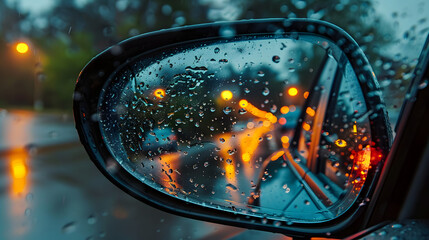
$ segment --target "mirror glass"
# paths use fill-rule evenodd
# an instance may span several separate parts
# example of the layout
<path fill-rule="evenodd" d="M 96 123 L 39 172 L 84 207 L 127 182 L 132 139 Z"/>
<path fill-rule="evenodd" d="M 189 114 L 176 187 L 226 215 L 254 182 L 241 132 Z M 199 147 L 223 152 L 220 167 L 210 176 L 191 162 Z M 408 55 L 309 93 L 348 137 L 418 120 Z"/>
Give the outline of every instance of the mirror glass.
<path fill-rule="evenodd" d="M 187 45 L 171 46 L 145 53 L 131 60 L 117 71 L 104 86 L 99 102 L 99 113 L 97 117 L 104 140 L 114 159 L 107 160 L 106 166 L 109 171 L 115 171 L 121 166 L 143 183 L 171 196 L 197 204 L 243 214 L 259 216 L 263 222 L 266 218 L 296 222 L 319 222 L 332 219 L 342 214 L 355 201 L 364 181 L 369 167 L 371 134 L 369 122 L 371 114 L 368 110 L 355 73 L 339 47 L 325 39 L 304 35 L 250 36 L 191 43 Z"/>

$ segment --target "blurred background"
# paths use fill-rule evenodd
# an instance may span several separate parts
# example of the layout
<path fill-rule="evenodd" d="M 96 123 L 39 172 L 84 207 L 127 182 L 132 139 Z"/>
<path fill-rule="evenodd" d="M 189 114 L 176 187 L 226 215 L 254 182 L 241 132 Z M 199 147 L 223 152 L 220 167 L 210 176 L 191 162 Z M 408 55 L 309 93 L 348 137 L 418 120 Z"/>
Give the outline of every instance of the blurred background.
<path fill-rule="evenodd" d="M 124 39 L 155 30 L 194 24 L 228 20 L 283 17 L 320 19 L 336 24 L 348 32 L 360 45 L 370 60 L 380 83 L 393 128 L 394 127 L 420 52 L 429 30 L 429 3 L 423 0 L 400 1 L 380 0 L 369 1 L 351 0 L 233 0 L 146 0 L 142 1 L 120 0 L 6 0 L 0 2 L 0 222 L 0 239 L 142 239 L 151 238 L 174 239 L 197 239 L 248 238 L 283 239 L 282 235 L 251 231 L 173 216 L 147 206 L 123 193 L 104 178 L 91 163 L 79 142 L 74 126 L 72 114 L 72 97 L 75 82 L 80 71 L 91 58 L 108 47 Z"/>

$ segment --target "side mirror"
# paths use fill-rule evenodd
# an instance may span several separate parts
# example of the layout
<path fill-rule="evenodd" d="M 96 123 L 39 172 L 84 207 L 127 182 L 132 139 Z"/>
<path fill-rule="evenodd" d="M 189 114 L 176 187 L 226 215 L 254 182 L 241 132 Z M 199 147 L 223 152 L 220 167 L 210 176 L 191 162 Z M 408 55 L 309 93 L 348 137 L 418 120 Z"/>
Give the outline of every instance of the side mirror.
<path fill-rule="evenodd" d="M 375 76 L 362 51 L 349 35 L 334 25 L 320 21 L 300 19 L 269 19 L 207 24 L 160 31 L 131 38 L 107 49 L 92 60 L 79 75 L 74 98 L 74 115 L 80 138 L 93 162 L 106 177 L 126 192 L 144 202 L 173 213 L 209 221 L 297 236 L 341 236 L 350 234 L 352 224 L 363 220 L 366 204 L 370 199 L 391 143 L 391 130 Z"/>

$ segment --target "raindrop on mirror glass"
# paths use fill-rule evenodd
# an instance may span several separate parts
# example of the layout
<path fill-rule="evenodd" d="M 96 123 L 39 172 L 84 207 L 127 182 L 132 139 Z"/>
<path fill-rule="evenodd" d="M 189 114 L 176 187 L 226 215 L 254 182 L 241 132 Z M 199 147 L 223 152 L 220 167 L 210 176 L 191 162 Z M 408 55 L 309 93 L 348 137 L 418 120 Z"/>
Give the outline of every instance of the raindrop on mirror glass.
<path fill-rule="evenodd" d="M 97 220 L 95 216 L 96 215 L 92 215 L 92 213 L 88 218 L 87 220 L 88 224 L 95 224 Z"/>
<path fill-rule="evenodd" d="M 62 232 L 66 234 L 69 234 L 75 231 L 76 229 L 76 224 L 73 220 L 72 222 L 70 222 L 66 224 L 62 227 Z"/>
<path fill-rule="evenodd" d="M 279 63 L 280 61 L 280 57 L 276 55 L 272 57 L 272 61 L 275 63 Z"/>
<path fill-rule="evenodd" d="M 32 209 L 30 208 L 26 208 L 24 212 L 24 215 L 28 217 L 28 216 L 32 215 Z"/>
<path fill-rule="evenodd" d="M 215 52 L 216 54 L 220 52 L 220 48 L 216 47 L 214 50 L 214 54 Z"/>
<path fill-rule="evenodd" d="M 424 80 L 420 83 L 418 87 L 419 89 L 423 89 L 427 87 L 428 83 L 428 80 L 426 79 Z"/>
<path fill-rule="evenodd" d="M 271 91 L 267 88 L 264 88 L 263 93 L 262 91 L 262 95 L 267 96 L 270 92 Z"/>
<path fill-rule="evenodd" d="M 229 107 L 225 107 L 223 110 L 224 113 L 227 114 L 231 113 L 232 109 Z"/>

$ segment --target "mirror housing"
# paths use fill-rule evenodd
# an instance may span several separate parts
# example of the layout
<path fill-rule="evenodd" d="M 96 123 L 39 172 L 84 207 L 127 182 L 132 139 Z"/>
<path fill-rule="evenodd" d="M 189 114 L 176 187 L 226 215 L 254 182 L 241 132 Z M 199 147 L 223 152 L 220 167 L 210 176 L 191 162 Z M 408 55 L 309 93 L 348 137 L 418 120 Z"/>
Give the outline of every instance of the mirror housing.
<path fill-rule="evenodd" d="M 206 24 L 159 31 L 131 38 L 111 47 L 98 55 L 83 69 L 77 81 L 74 99 L 74 115 L 80 139 L 92 160 L 101 172 L 111 181 L 123 190 L 134 197 L 150 205 L 168 212 L 188 217 L 241 227 L 282 233 L 292 236 L 345 236 L 365 227 L 363 225 L 366 202 L 371 198 L 373 191 L 391 144 L 392 135 L 384 104 L 378 91 L 379 87 L 374 74 L 363 52 L 352 38 L 340 28 L 326 22 L 304 19 L 266 19 L 232 22 L 226 22 Z M 364 97 L 370 116 L 371 152 L 375 152 L 381 157 L 373 162 L 372 168 L 368 169 L 366 180 L 359 190 L 358 195 L 342 214 L 332 219 L 313 222 L 294 222 L 287 218 L 279 219 L 257 216 L 241 212 L 228 211 L 183 200 L 173 195 L 169 195 L 142 182 L 134 176 L 119 163 L 106 142 L 100 123 L 102 117 L 100 107 L 100 100 L 105 91 L 111 86 L 109 81 L 125 66 L 132 64 L 138 56 L 147 55 L 169 47 L 178 47 L 195 42 L 222 42 L 241 37 L 254 37 L 265 36 L 274 39 L 279 36 L 283 36 L 289 39 L 297 39 L 312 36 L 316 39 L 323 39 L 338 46 L 353 69 Z M 302 131 L 299 123 L 296 128 L 294 139 L 299 139 Z M 322 120 L 329 113 L 330 109 L 325 105 L 325 110 L 320 111 Z M 302 110 L 300 120 L 305 119 L 305 112 Z M 303 110 L 309 104 L 308 100 Z M 295 164 L 290 160 L 289 165 Z M 321 41 L 314 44 L 323 44 Z"/>

